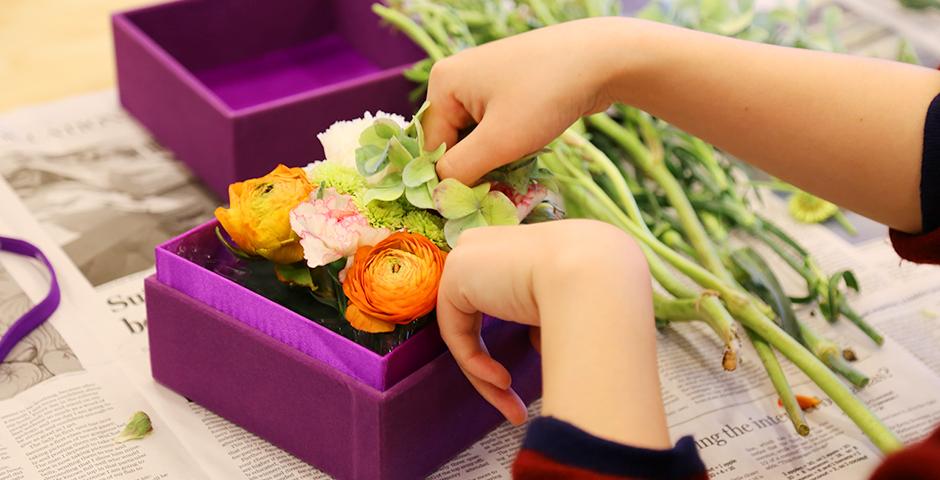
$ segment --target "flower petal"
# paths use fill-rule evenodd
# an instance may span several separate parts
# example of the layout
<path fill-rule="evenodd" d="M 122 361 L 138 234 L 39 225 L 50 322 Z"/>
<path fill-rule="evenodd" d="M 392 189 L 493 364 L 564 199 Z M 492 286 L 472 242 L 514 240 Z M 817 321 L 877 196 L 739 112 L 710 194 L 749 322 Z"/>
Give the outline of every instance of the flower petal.
<path fill-rule="evenodd" d="M 385 333 L 394 331 L 395 324 L 383 321 L 370 316 L 362 312 L 359 308 L 350 303 L 345 313 L 346 318 L 352 327 L 358 330 L 370 333 Z"/>

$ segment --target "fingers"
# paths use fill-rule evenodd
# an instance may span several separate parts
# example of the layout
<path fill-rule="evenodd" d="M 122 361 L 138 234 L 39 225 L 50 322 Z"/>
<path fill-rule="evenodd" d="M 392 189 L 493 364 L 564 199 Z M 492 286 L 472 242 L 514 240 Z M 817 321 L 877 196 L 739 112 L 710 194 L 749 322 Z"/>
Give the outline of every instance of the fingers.
<path fill-rule="evenodd" d="M 494 169 L 517 160 L 530 153 L 529 147 L 516 136 L 511 134 L 514 130 L 510 122 L 497 110 L 491 109 L 484 114 L 483 119 L 468 136 L 449 149 L 437 164 L 437 170 L 440 178 L 454 178 L 465 184 L 472 185 L 484 175 Z"/>
<path fill-rule="evenodd" d="M 433 151 L 443 143 L 449 148 L 456 144 L 459 131 L 470 124 L 471 118 L 462 105 L 451 98 L 445 97 L 431 100 L 429 95 L 430 105 L 422 117 L 422 125 L 425 136 L 425 150 Z"/>
<path fill-rule="evenodd" d="M 529 330 L 529 335 L 530 341 L 533 346 L 537 352 L 541 353 L 541 328 L 533 326 Z"/>
<path fill-rule="evenodd" d="M 525 405 L 515 392 L 510 389 L 511 377 L 507 369 L 490 356 L 480 336 L 482 322 L 481 315 L 477 312 L 464 300 L 459 298 L 459 293 L 453 288 L 447 288 L 452 284 L 443 279 L 438 301 L 437 314 L 441 335 L 455 359 L 458 365 L 481 396 L 496 408 L 511 422 L 517 425 L 525 421 L 527 414 Z"/>
<path fill-rule="evenodd" d="M 432 70 L 428 86 L 428 93 L 427 98 L 429 105 L 422 118 L 422 124 L 425 136 L 425 149 L 432 152 L 443 143 L 449 148 L 456 144 L 459 130 L 467 127 L 471 124 L 472 118 L 466 106 L 457 99 L 455 93 L 461 89 L 459 80 L 455 80 L 449 72 L 449 58 L 436 64 Z"/>
<path fill-rule="evenodd" d="M 439 294 L 437 312 L 438 322 L 442 339 L 448 347 L 458 364 L 468 375 L 495 386 L 501 389 L 509 388 L 511 381 L 510 375 L 507 370 L 490 356 L 484 345 L 480 336 L 481 324 L 481 315 L 477 312 L 468 313 L 455 305 L 448 292 L 443 289 Z"/>
<path fill-rule="evenodd" d="M 518 395 L 511 389 L 500 389 L 475 377 L 468 375 L 468 379 L 485 400 L 492 405 L 512 424 L 517 425 L 524 423 L 527 417 L 527 410 L 524 403 Z"/>

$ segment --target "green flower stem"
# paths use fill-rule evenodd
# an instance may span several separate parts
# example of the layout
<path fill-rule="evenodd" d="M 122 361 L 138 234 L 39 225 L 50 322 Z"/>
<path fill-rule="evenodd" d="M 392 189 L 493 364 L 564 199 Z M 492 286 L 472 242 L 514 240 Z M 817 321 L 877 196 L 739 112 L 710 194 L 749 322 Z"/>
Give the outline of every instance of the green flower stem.
<path fill-rule="evenodd" d="M 717 217 L 709 212 L 701 212 L 700 215 L 703 226 L 714 241 L 718 243 L 722 243 L 726 241 L 729 235 L 729 233 L 725 227 Z"/>
<path fill-rule="evenodd" d="M 756 352 L 766 371 L 771 382 L 778 394 L 787 414 L 797 433 L 802 436 L 810 434 L 810 429 L 806 421 L 802 410 L 788 382 L 777 358 L 769 344 L 749 329 L 744 328 L 754 347 Z"/>
<path fill-rule="evenodd" d="M 788 245 L 793 246 L 790 242 L 796 243 L 771 223 L 761 220 L 761 224 L 766 228 L 747 228 L 748 232 L 768 246 L 796 272 L 802 276 L 808 283 L 810 290 L 809 294 L 818 298 L 824 302 L 828 301 L 829 293 L 826 287 L 827 281 L 823 273 L 808 254 L 801 261 L 796 259 L 782 248 L 784 247 L 775 239 L 779 239 Z M 885 339 L 880 332 L 847 304 L 843 303 L 840 307 L 840 312 L 878 345 L 882 345 Z M 773 237 L 767 232 L 780 232 Z M 780 234 L 790 241 L 780 239 Z"/>
<path fill-rule="evenodd" d="M 679 280 L 663 260 L 653 250 L 648 244 L 638 242 L 645 256 L 652 276 L 664 289 L 678 298 L 695 299 L 704 313 L 701 317 L 712 329 L 723 343 L 722 366 L 727 370 L 735 370 L 737 363 L 737 335 L 733 318 L 719 299 L 712 295 L 697 292 Z M 642 214 L 628 188 L 624 186 L 618 189 L 622 205 L 618 206 L 606 195 L 600 189 L 586 173 L 570 164 L 573 160 L 566 161 L 560 158 L 560 153 L 567 150 L 558 147 L 555 152 L 541 156 L 544 164 L 556 173 L 556 178 L 562 182 L 576 183 L 578 187 L 589 190 L 596 202 L 586 198 L 578 202 L 580 208 L 590 209 L 593 217 L 624 228 L 628 225 L 638 225 L 644 236 L 656 239 L 642 220 Z M 590 154 L 588 160 L 603 164 L 613 165 L 609 158 L 587 142 L 588 149 L 578 152 Z M 567 138 L 575 146 L 586 146 L 579 142 L 577 138 Z M 577 189 L 577 195 L 583 198 L 584 192 Z M 615 172 L 615 178 L 623 179 L 619 172 Z M 682 257 L 663 245 L 667 251 Z"/>
<path fill-rule="evenodd" d="M 440 61 L 447 56 L 445 53 L 423 28 L 406 15 L 396 10 L 377 3 L 372 5 L 372 11 L 386 21 L 390 23 L 396 28 L 403 32 L 425 51 L 434 62 Z"/>
<path fill-rule="evenodd" d="M 849 235 L 854 236 L 858 235 L 858 231 L 854 225 L 852 224 L 841 210 L 838 210 L 833 216 L 834 219 Z"/>
<path fill-rule="evenodd" d="M 884 341 L 884 337 L 870 324 L 847 304 L 843 303 L 840 309 L 842 314 L 847 318 L 861 330 L 878 345 L 883 345 Z"/>
<path fill-rule="evenodd" d="M 645 244 L 654 252 L 703 287 L 718 291 L 726 303 L 731 314 L 789 359 L 820 387 L 859 427 L 879 449 L 886 453 L 901 449 L 902 443 L 838 378 L 828 367 L 773 322 L 750 300 L 749 296 L 726 284 L 709 272 L 669 248 L 629 219 L 586 173 L 555 156 L 552 169 L 578 183 L 572 187 L 581 188 L 602 208 L 606 211 L 612 223 L 623 229 Z"/>
<path fill-rule="evenodd" d="M 604 113 L 588 116 L 588 122 L 593 126 L 612 139 L 625 149 L 640 169 L 663 188 L 667 198 L 677 214 L 690 243 L 696 251 L 701 262 L 707 270 L 722 280 L 733 282 L 733 278 L 724 266 L 682 188 L 666 167 L 661 157 L 654 158 L 634 133 L 626 129 Z M 641 129 L 645 125 L 651 136 L 654 129 L 639 114 Z"/>
<path fill-rule="evenodd" d="M 833 342 L 822 337 L 806 324 L 798 320 L 797 323 L 807 348 L 811 351 L 832 370 L 840 374 L 858 388 L 864 388 L 869 382 L 869 378 L 863 373 L 857 370 L 843 359 L 841 355 L 841 349 Z"/>
<path fill-rule="evenodd" d="M 842 383 L 836 375 L 822 362 L 753 306 L 749 305 L 740 310 L 732 312 L 745 326 L 751 328 L 798 367 L 839 406 L 882 452 L 890 453 L 898 450 L 904 446 L 894 433 L 882 423 L 880 419 Z"/>
<path fill-rule="evenodd" d="M 829 302 L 829 290 L 826 286 L 827 282 L 826 276 L 809 254 L 804 250 L 788 235 L 778 227 L 764 218 L 760 222 L 763 228 L 748 229 L 748 232 L 766 244 L 795 271 L 800 274 L 815 291 L 810 293 L 819 297 L 822 302 Z M 843 303 L 839 309 L 841 313 L 878 345 L 884 345 L 884 336 L 846 303 Z M 767 232 L 771 232 L 776 237 L 803 255 L 802 262 L 789 255 Z"/>
<path fill-rule="evenodd" d="M 685 254 L 691 257 L 695 257 L 695 251 L 682 237 L 677 231 L 670 229 L 658 236 L 666 245 L 675 250 Z"/>
<path fill-rule="evenodd" d="M 714 153 L 714 149 L 708 144 L 702 140 L 696 137 L 688 136 L 692 152 L 711 175 L 714 183 L 720 191 L 729 193 L 736 200 L 741 200 L 737 192 L 733 187 L 725 172 L 718 163 Z"/>
<path fill-rule="evenodd" d="M 651 251 L 647 245 L 641 243 L 640 246 L 646 256 L 651 275 L 666 291 L 677 297 L 676 302 L 685 302 L 681 305 L 690 306 L 691 310 L 684 310 L 686 319 L 695 319 L 705 321 L 719 338 L 724 346 L 722 357 L 722 367 L 727 371 L 735 370 L 738 362 L 737 348 L 738 340 L 734 319 L 717 296 L 708 292 L 696 293 L 694 289 L 679 281 L 661 258 Z M 676 317 L 665 318 L 657 314 L 657 318 L 663 318 L 667 320 L 676 320 Z"/>
<path fill-rule="evenodd" d="M 610 181 L 614 189 L 615 196 L 621 207 L 630 217 L 633 221 L 650 231 L 642 219 L 642 213 L 637 204 L 623 175 L 609 157 L 596 147 L 581 134 L 573 129 L 567 129 L 560 138 L 563 142 L 582 153 L 584 158 L 603 173 Z"/>
<path fill-rule="evenodd" d="M 696 300 L 690 299 L 672 299 L 667 296 L 656 291 L 653 292 L 654 308 L 654 314 L 656 318 L 669 322 L 684 322 L 701 320 L 703 316 Z"/>

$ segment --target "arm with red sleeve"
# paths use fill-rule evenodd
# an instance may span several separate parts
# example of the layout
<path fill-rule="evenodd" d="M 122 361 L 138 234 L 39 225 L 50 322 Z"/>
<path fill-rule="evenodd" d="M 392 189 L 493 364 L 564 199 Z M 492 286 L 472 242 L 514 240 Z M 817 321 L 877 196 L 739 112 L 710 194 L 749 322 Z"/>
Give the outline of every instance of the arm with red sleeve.
<path fill-rule="evenodd" d="M 594 437 L 572 425 L 553 418 L 540 418 L 532 421 L 521 451 L 514 466 L 513 475 L 517 480 L 588 479 L 606 480 L 611 479 L 707 479 L 707 474 L 691 436 L 679 440 L 674 448 L 667 450 L 653 450 L 626 446 Z M 920 192 L 923 234 L 909 234 L 892 229 L 890 233 L 894 247 L 900 256 L 913 262 L 940 264 L 940 93 L 931 102 L 926 115 L 921 171 Z M 920 480 L 940 478 L 940 429 L 925 440 L 889 456 L 872 476 L 872 480 L 893 480 L 897 479 Z"/>

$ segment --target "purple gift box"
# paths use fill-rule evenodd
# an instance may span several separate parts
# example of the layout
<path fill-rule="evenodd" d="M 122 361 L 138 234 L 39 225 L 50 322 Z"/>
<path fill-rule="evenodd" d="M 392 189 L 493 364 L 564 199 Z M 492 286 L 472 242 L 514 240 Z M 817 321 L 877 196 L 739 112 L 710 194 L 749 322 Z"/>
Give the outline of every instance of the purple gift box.
<path fill-rule="evenodd" d="M 343 479 L 412 479 L 426 476 L 497 426 L 503 419 L 470 385 L 444 346 L 434 325 L 429 325 L 383 357 L 188 259 L 181 251 L 212 255 L 228 255 L 214 234 L 215 222 L 210 222 L 157 247 L 157 274 L 145 280 L 152 369 L 155 380 L 330 474 Z M 507 366 L 514 378 L 513 386 L 527 403 L 540 396 L 540 360 L 530 344 L 526 327 L 487 318 L 482 336 L 492 355 Z"/>
<path fill-rule="evenodd" d="M 381 24 L 369 8 L 374 0 L 289 0 L 247 1 L 181 0 L 113 15 L 112 21 L 119 92 L 122 105 L 214 191 L 224 197 L 229 183 L 262 175 L 278 164 L 303 165 L 323 157 L 322 149 L 315 135 L 337 120 L 357 118 L 369 109 L 409 115 L 414 111 L 408 95 L 415 85 L 402 77 L 402 71 L 423 56 L 408 38 Z"/>

